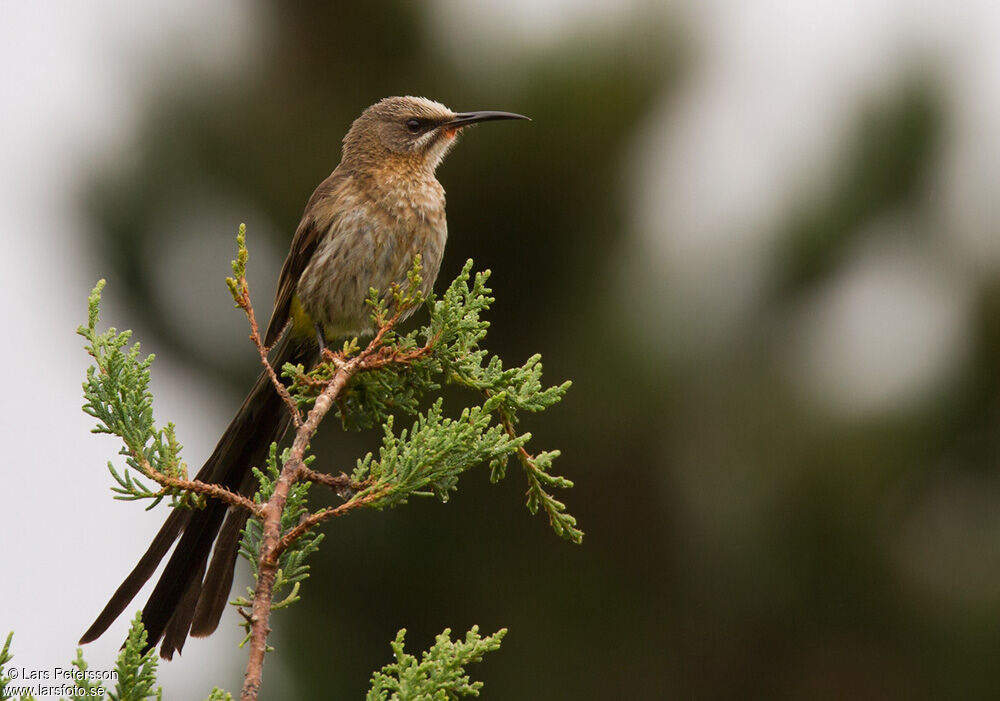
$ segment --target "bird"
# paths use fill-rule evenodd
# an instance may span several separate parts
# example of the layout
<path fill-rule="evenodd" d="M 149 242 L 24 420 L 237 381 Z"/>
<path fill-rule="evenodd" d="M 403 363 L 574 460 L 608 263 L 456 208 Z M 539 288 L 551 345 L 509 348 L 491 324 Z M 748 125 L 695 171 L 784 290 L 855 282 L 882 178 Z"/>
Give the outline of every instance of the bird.
<path fill-rule="evenodd" d="M 447 238 L 444 190 L 435 172 L 463 129 L 488 120 L 529 120 L 523 115 L 500 111 L 454 112 L 438 102 L 422 97 L 386 97 L 364 110 L 344 136 L 340 163 L 309 197 L 280 272 L 271 317 L 263 339 L 272 367 L 281 368 L 286 363 L 314 366 L 328 340 L 369 335 L 375 331 L 367 299 L 371 287 L 384 292 L 405 282 L 418 254 L 422 263 L 422 294 L 429 294 L 440 269 Z M 206 637 L 216 630 L 226 606 L 247 511 L 210 499 L 202 509 L 173 509 L 142 557 L 80 640 L 83 645 L 101 636 L 151 577 L 176 540 L 176 546 L 142 612 L 148 650 L 160 644 L 160 656 L 168 660 L 181 651 L 188 636 Z M 288 410 L 266 372 L 262 372 L 195 479 L 252 496 L 256 486 L 251 467 L 264 465 L 271 443 L 280 440 L 291 421 Z"/>

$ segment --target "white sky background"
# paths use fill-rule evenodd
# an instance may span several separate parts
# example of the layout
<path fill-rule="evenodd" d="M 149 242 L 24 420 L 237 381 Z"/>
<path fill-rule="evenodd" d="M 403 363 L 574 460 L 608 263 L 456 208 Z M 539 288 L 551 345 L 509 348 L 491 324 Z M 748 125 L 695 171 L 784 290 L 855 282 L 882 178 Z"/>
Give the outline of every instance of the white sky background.
<path fill-rule="evenodd" d="M 644 285 L 654 301 L 680 300 L 722 335 L 739 310 L 732 300 L 751 299 L 767 269 L 760 252 L 794 182 L 816 182 L 834 162 L 838 138 L 850 132 L 844 107 L 892 82 L 917 46 L 941 60 L 952 110 L 939 190 L 943 244 L 930 249 L 899 251 L 890 221 L 883 242 L 857 251 L 857 265 L 831 284 L 793 330 L 789 366 L 809 393 L 851 411 L 885 407 L 951 371 L 962 351 L 968 271 L 990 269 L 1000 257 L 993 215 L 999 193 L 1000 55 L 1000 3 L 971 0 L 959 15 L 949 0 L 730 2 L 675 2 L 694 29 L 699 50 L 695 76 L 682 99 L 654 113 L 635 142 L 629 169 L 645 178 L 635 200 L 636 257 L 650 261 Z M 144 516 L 135 506 L 111 501 L 102 467 L 118 447 L 109 439 L 88 434 L 92 423 L 79 409 L 86 358 L 73 331 L 84 318 L 86 294 L 94 283 L 83 247 L 85 223 L 73 206 L 71 186 L 84 170 L 128 143 L 139 102 L 182 44 L 186 58 L 221 72 L 235 70 L 253 27 L 238 0 L 148 0 L 141 3 L 0 1 L 0 289 L 8 338 L 0 347 L 6 385 L 0 395 L 3 489 L 0 495 L 0 633 L 14 628 L 16 663 L 29 669 L 68 664 L 77 639 L 148 543 L 163 518 L 163 509 Z M 430 5 L 431 30 L 461 58 L 469 43 L 488 48 L 499 34 L 528 50 L 558 39 L 561 31 L 617 31 L 617 22 L 645 2 L 434 0 Z M 229 417 L 200 381 L 161 356 L 154 371 L 157 416 L 175 419 L 190 462 L 208 453 Z M 161 678 L 170 698 L 203 698 L 215 682 L 236 690 L 243 657 L 233 647 L 239 631 L 226 621 L 208 641 L 191 640 L 180 659 L 164 666 Z M 109 665 L 124 635 L 125 619 L 85 652 L 95 669 Z M 106 322 L 142 331 L 142 320 L 123 317 L 111 279 L 103 311 Z M 699 284 L 721 273 L 737 286 L 725 292 Z M 872 389 L 885 368 L 903 365 L 905 372 Z M 212 671 L 222 655 L 234 665 L 228 680 Z"/>

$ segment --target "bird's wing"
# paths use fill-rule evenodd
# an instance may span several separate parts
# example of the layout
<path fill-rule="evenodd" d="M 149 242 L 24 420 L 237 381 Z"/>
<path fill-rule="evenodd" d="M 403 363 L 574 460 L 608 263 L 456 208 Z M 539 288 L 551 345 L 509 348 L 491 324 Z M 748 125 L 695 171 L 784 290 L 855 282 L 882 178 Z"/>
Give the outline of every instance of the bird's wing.
<path fill-rule="evenodd" d="M 329 230 L 336 212 L 341 209 L 335 205 L 347 176 L 338 168 L 316 188 L 309 200 L 292 241 L 291 246 L 280 273 L 272 314 L 264 339 L 265 346 L 270 347 L 279 339 L 288 322 L 292 301 L 301 276 L 311 259 L 324 233 Z"/>

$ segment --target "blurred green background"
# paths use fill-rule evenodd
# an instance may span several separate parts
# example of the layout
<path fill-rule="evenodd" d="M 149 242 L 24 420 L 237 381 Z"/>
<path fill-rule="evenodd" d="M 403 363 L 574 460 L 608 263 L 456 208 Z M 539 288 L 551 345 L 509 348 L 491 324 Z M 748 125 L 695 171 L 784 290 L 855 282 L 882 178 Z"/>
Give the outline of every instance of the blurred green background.
<path fill-rule="evenodd" d="M 223 75 L 200 70 L 179 51 L 145 86 L 146 103 L 128 156 L 88 172 L 78 191 L 99 253 L 92 275 L 113 277 L 146 325 L 142 340 L 229 390 L 234 410 L 258 367 L 222 284 L 239 221 L 248 223 L 252 289 L 260 314 L 268 306 L 280 263 L 309 192 L 337 165 L 341 137 L 362 108 L 388 94 L 423 94 L 459 110 L 506 109 L 532 116 L 531 124 L 498 124 L 473 129 L 438 171 L 448 193 L 450 240 L 440 280 L 450 280 L 468 257 L 493 270 L 494 306 L 488 346 L 511 363 L 541 351 L 549 383 L 575 382 L 561 406 L 523 422 L 538 449 L 561 448 L 557 469 L 577 484 L 560 495 L 587 534 L 582 547 L 561 540 L 523 508 L 525 484 L 514 468 L 501 486 L 489 486 L 486 469 L 469 473 L 448 505 L 427 501 L 331 523 L 301 603 L 275 617 L 275 664 L 288 671 L 265 692 L 272 698 L 359 698 L 372 670 L 388 662 L 388 642 L 405 626 L 411 650 L 424 649 L 442 628 L 511 629 L 501 651 L 470 670 L 489 698 L 926 699 L 1000 697 L 1000 482 L 998 476 L 1000 401 L 1000 265 L 976 247 L 996 234 L 988 216 L 964 213 L 989 201 L 954 198 L 948 155 L 962 132 L 952 80 L 933 53 L 914 51 L 839 100 L 829 129 L 807 125 L 835 84 L 783 85 L 814 80 L 793 70 L 816 37 L 785 28 L 775 7 L 776 37 L 757 39 L 788 72 L 773 76 L 754 64 L 730 77 L 724 70 L 756 45 L 714 34 L 703 18 L 672 5 L 634 3 L 618 19 L 559 31 L 544 41 L 515 41 L 483 24 L 463 27 L 468 11 L 450 2 L 280 3 L 257 1 L 254 35 L 243 61 Z M 345 434 L 332 422 L 323 427 L 320 469 L 348 470 L 378 436 Z M 981 237 L 955 234 L 970 217 Z"/>

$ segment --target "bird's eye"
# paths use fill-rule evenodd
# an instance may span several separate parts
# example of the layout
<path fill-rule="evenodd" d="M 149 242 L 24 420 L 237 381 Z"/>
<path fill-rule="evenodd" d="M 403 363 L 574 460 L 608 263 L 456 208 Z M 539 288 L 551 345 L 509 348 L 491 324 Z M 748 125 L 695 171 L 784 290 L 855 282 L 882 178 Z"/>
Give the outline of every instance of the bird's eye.
<path fill-rule="evenodd" d="M 422 124 L 419 119 L 411 118 L 406 121 L 406 126 L 408 130 L 412 133 L 417 133 L 421 130 Z"/>

